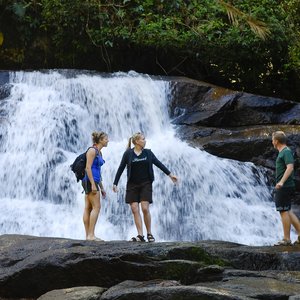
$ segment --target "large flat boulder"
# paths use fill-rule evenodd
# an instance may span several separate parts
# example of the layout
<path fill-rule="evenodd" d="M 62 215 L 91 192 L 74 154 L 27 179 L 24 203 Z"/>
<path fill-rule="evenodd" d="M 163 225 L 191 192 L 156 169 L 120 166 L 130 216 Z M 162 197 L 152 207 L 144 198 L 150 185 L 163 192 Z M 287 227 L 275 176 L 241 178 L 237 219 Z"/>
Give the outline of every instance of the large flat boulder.
<path fill-rule="evenodd" d="M 300 247 L 252 247 L 228 242 L 216 241 L 185 242 L 147 243 L 135 243 L 123 241 L 99 242 L 52 238 L 44 238 L 16 235 L 2 235 L 0 239 L 0 297 L 27 298 L 34 298 L 53 290 L 69 288 L 79 286 L 93 286 L 105 288 L 109 288 L 127 280 L 140 281 L 146 281 L 158 279 L 179 281 L 182 286 L 188 286 L 202 282 L 217 282 L 223 280 L 227 269 L 233 269 L 258 271 L 267 270 L 280 270 L 284 272 L 295 272 L 294 276 L 300 276 Z M 196 290 L 196 294 L 201 292 Z"/>
<path fill-rule="evenodd" d="M 102 295 L 101 300 L 114 300 L 118 299 L 135 300 L 145 299 L 174 300 L 183 300 L 187 299 L 192 300 L 205 300 L 209 299 L 214 300 L 250 300 L 250 298 L 239 295 L 237 293 L 228 291 L 226 294 L 220 289 L 211 288 L 203 286 L 184 286 L 179 284 L 162 281 L 163 282 L 155 281 L 142 282 L 132 281 L 125 281 L 111 288 Z"/>

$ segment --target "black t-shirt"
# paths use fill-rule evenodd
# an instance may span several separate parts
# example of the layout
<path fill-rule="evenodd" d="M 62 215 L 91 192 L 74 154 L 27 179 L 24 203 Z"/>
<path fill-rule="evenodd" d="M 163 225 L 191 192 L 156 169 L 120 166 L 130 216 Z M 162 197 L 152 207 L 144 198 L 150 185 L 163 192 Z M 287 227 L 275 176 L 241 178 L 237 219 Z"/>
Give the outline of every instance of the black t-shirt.
<path fill-rule="evenodd" d="M 131 166 L 131 173 L 130 180 L 128 181 L 135 183 L 142 183 L 147 181 L 151 181 L 149 174 L 149 160 L 147 156 L 147 154 L 145 150 L 143 150 L 140 155 L 137 156 L 134 151 L 133 154 Z"/>

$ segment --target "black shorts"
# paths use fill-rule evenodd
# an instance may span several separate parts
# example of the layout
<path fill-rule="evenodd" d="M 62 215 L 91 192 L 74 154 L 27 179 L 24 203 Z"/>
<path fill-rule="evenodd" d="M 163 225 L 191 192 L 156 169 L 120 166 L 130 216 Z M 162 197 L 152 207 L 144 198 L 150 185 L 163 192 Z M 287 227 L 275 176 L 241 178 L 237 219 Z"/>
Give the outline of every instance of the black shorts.
<path fill-rule="evenodd" d="M 295 190 L 293 187 L 283 187 L 279 189 L 275 189 L 275 198 L 276 210 L 281 212 L 282 211 L 289 211 L 291 208 L 291 201 L 293 197 Z"/>
<path fill-rule="evenodd" d="M 88 179 L 87 181 L 82 181 L 82 186 L 86 195 L 90 193 L 91 191 L 92 193 L 91 183 Z M 99 185 L 99 184 L 95 182 L 97 190 L 98 191 L 100 190 Z"/>
<path fill-rule="evenodd" d="M 152 204 L 152 182 L 148 181 L 139 184 L 128 182 L 126 188 L 126 194 L 125 199 L 126 203 L 131 203 L 136 202 L 140 203 L 142 201 L 147 201 Z"/>

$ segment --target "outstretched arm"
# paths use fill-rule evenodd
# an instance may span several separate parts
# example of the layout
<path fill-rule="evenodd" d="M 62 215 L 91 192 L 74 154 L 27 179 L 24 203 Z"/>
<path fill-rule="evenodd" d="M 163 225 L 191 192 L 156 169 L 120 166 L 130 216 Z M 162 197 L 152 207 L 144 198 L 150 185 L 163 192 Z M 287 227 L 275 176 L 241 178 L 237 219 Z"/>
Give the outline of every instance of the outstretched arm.
<path fill-rule="evenodd" d="M 152 151 L 151 150 L 152 160 L 153 164 L 163 171 L 166 175 L 170 175 L 171 173 L 165 165 L 158 160 Z"/>
<path fill-rule="evenodd" d="M 167 175 L 168 175 L 173 182 L 173 183 L 177 183 L 178 181 L 178 180 L 177 176 L 176 176 L 170 172 L 166 166 L 158 160 L 152 151 L 151 152 L 152 156 L 152 160 L 153 164 L 159 168 Z"/>

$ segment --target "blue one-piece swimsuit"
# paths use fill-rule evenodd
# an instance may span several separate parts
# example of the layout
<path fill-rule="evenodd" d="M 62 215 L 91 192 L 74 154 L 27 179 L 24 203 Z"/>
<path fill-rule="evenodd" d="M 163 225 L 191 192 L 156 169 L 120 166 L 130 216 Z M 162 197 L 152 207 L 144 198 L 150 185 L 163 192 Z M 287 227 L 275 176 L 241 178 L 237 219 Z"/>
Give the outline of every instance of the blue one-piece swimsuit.
<path fill-rule="evenodd" d="M 93 147 L 96 151 L 96 156 L 91 167 L 92 173 L 95 183 L 99 184 L 101 181 L 101 167 L 105 162 L 105 161 L 99 153 L 97 149 Z M 90 181 L 86 173 L 84 177 L 82 180 L 83 181 Z"/>

